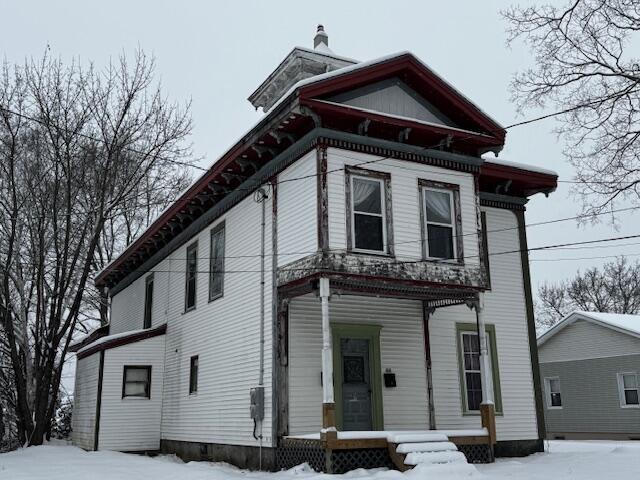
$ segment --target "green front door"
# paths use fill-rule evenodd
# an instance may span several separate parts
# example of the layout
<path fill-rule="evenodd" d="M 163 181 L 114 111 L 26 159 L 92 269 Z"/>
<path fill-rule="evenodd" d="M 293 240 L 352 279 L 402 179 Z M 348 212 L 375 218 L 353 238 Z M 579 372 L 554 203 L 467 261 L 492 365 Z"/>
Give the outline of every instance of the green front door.
<path fill-rule="evenodd" d="M 381 375 L 379 344 L 380 326 L 362 325 L 332 324 L 333 340 L 334 381 L 337 427 L 343 431 L 356 431 L 379 430 L 384 429 L 382 414 Z"/>

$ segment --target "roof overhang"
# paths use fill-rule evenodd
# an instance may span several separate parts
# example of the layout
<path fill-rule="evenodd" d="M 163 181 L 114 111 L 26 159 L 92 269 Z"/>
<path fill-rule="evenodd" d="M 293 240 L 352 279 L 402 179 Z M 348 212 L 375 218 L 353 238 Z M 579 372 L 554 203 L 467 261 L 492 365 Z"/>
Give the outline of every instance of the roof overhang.
<path fill-rule="evenodd" d="M 94 341 L 94 342 L 81 348 L 77 353 L 77 358 L 80 359 L 87 357 L 95 353 L 106 350 L 130 344 L 163 335 L 166 333 L 166 323 L 157 327 L 149 329 L 130 332 L 104 337 Z"/>

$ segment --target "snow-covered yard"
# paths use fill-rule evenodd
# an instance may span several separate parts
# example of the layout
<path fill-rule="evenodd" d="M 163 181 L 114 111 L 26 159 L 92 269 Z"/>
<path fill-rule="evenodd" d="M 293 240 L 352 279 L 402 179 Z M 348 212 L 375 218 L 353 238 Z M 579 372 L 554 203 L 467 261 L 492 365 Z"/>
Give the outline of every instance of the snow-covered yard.
<path fill-rule="evenodd" d="M 439 466 L 424 470 L 417 469 L 403 474 L 397 471 L 377 470 L 359 470 L 338 476 L 318 474 L 303 466 L 284 472 L 274 473 L 246 472 L 227 465 L 202 462 L 184 463 L 174 457 L 164 456 L 153 458 L 110 452 L 85 452 L 72 446 L 60 445 L 50 445 L 30 448 L 0 455 L 0 480 L 33 480 L 37 479 L 56 480 L 137 480 L 142 479 L 165 480 L 331 480 L 352 479 L 399 480 L 424 479 L 450 480 L 471 478 L 475 480 L 490 479 L 547 480 L 551 478 L 589 480 L 599 480 L 607 478 L 636 478 L 640 469 L 640 443 L 604 441 L 593 442 L 553 441 L 548 444 L 546 453 L 519 459 L 502 459 L 491 465 L 469 466 Z"/>

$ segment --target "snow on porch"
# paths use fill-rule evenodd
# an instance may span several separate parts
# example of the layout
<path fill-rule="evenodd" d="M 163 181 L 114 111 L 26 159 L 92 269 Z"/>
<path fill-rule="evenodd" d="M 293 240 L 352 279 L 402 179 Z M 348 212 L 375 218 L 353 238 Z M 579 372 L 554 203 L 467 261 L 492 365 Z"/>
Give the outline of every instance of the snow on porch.
<path fill-rule="evenodd" d="M 415 440 L 418 441 L 437 441 L 436 438 L 461 437 L 478 437 L 487 436 L 488 432 L 486 428 L 478 429 L 448 430 L 419 430 L 369 431 L 337 431 L 338 440 L 384 439 L 393 443 L 398 443 L 396 440 L 409 435 L 414 436 L 414 438 L 428 438 L 431 440 Z M 288 436 L 284 438 L 311 440 L 320 440 L 320 432 L 298 435 Z"/>

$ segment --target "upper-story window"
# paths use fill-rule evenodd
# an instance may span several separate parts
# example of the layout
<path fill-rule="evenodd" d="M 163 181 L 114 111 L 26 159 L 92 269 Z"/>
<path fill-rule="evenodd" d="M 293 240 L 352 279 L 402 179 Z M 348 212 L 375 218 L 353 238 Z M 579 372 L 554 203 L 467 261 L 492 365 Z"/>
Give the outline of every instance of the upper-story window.
<path fill-rule="evenodd" d="M 209 294 L 209 302 L 223 296 L 224 284 L 224 274 L 225 238 L 225 223 L 221 222 L 211 230 L 210 263 Z"/>
<path fill-rule="evenodd" d="M 185 293 L 185 312 L 194 309 L 196 305 L 197 270 L 197 243 L 193 243 L 187 248 L 186 261 L 186 270 Z"/>
<path fill-rule="evenodd" d="M 347 220 L 348 224 L 348 250 L 382 254 L 392 254 L 390 231 L 391 216 L 390 193 L 390 174 L 348 167 L 346 178 L 347 182 L 348 200 L 347 204 L 348 210 Z"/>
<path fill-rule="evenodd" d="M 422 203 L 421 215 L 422 219 L 423 249 L 423 254 L 426 258 L 462 261 L 461 223 L 460 216 L 457 206 L 459 202 L 459 187 L 456 185 L 420 180 Z"/>
<path fill-rule="evenodd" d="M 153 274 L 146 277 L 145 286 L 145 296 L 144 311 L 143 328 L 146 329 L 150 328 L 152 325 L 152 317 L 153 299 L 154 279 Z"/>

